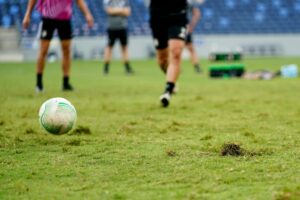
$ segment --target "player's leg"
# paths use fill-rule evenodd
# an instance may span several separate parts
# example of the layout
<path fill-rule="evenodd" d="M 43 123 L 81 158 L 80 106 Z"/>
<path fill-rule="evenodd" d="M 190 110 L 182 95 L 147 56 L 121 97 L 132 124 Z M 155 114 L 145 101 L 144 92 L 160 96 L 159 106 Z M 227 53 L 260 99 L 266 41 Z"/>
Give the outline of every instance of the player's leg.
<path fill-rule="evenodd" d="M 116 38 L 116 32 L 113 30 L 107 30 L 108 38 L 108 43 L 104 51 L 104 61 L 103 72 L 104 74 L 108 74 L 109 73 L 109 69 L 110 63 L 112 56 L 112 51 Z"/>
<path fill-rule="evenodd" d="M 192 63 L 194 67 L 195 72 L 197 73 L 201 73 L 201 67 L 200 69 L 199 59 L 198 57 L 192 41 L 192 35 L 190 34 L 188 34 L 186 38 L 186 47 L 188 50 L 190 54 L 190 58 Z"/>
<path fill-rule="evenodd" d="M 179 39 L 170 39 L 168 43 L 169 43 L 169 47 L 170 59 L 167 74 L 167 81 L 170 82 L 176 82 L 178 78 L 180 73 L 181 61 L 181 56 L 184 46 L 184 41 Z"/>
<path fill-rule="evenodd" d="M 176 82 L 178 79 L 180 73 L 181 63 L 181 56 L 185 43 L 186 30 L 184 25 L 180 26 L 176 25 L 175 26 L 171 26 L 168 31 L 169 41 L 168 39 L 169 55 L 169 63 L 167 71 L 166 80 L 166 84 L 164 94 L 160 96 L 160 101 L 161 99 L 162 106 L 166 107 L 169 105 L 170 99 L 175 87 Z"/>
<path fill-rule="evenodd" d="M 43 90 L 43 74 L 45 66 L 46 59 L 48 54 L 48 51 L 55 27 L 55 26 L 52 20 L 46 19 L 43 18 L 41 22 L 40 27 L 38 34 L 40 38 L 40 49 L 38 55 L 37 63 L 36 68 L 36 80 L 37 78 L 36 87 L 36 92 L 42 92 Z"/>
<path fill-rule="evenodd" d="M 70 20 L 58 21 L 57 19 L 57 28 L 59 37 L 61 41 L 62 57 L 62 64 L 63 80 L 63 84 L 62 89 L 65 91 L 71 91 L 74 89 L 73 88 L 69 82 L 71 70 L 71 47 L 72 33 L 71 22 Z"/>
<path fill-rule="evenodd" d="M 62 62 L 63 80 L 63 90 L 70 91 L 68 90 L 73 90 L 73 88 L 69 82 L 70 73 L 71 67 L 71 40 L 63 40 L 61 41 L 62 57 Z"/>
<path fill-rule="evenodd" d="M 194 47 L 192 43 L 190 43 L 186 45 L 187 48 L 190 53 L 191 59 L 191 61 L 194 67 L 195 71 L 195 72 L 200 73 L 201 73 L 201 67 L 200 69 L 199 59 L 196 52 Z"/>
<path fill-rule="evenodd" d="M 126 73 L 129 74 L 133 74 L 134 72 L 131 66 L 129 61 L 128 50 L 128 46 L 126 45 L 121 45 L 122 59 L 124 64 L 125 70 Z"/>
<path fill-rule="evenodd" d="M 47 57 L 48 51 L 50 44 L 50 40 L 40 40 L 40 49 L 38 55 L 36 70 L 37 77 L 36 88 L 36 92 L 42 92 L 43 90 L 43 74 L 45 66 L 46 59 Z"/>
<path fill-rule="evenodd" d="M 166 77 L 166 83 L 165 90 L 163 95 L 161 95 L 160 99 L 163 106 L 166 107 L 168 106 L 175 87 L 175 85 L 180 73 L 181 61 L 181 56 L 184 46 L 184 40 L 176 39 L 172 39 L 170 40 L 169 41 L 169 47 L 170 59 Z"/>
<path fill-rule="evenodd" d="M 127 30 L 123 29 L 119 31 L 119 37 L 121 45 L 121 50 L 122 58 L 123 64 L 124 62 L 125 72 L 128 74 L 133 74 L 133 70 L 130 64 L 129 60 L 128 43 L 128 37 Z"/>
<path fill-rule="evenodd" d="M 166 74 L 167 73 L 167 69 L 169 64 L 169 50 L 167 47 L 162 49 L 157 49 L 156 52 L 156 58 L 160 68 L 163 72 L 164 73 Z"/>
<path fill-rule="evenodd" d="M 112 48 L 114 47 L 107 45 L 104 52 L 104 61 L 103 72 L 104 74 L 108 74 L 109 72 L 110 63 L 112 55 Z"/>

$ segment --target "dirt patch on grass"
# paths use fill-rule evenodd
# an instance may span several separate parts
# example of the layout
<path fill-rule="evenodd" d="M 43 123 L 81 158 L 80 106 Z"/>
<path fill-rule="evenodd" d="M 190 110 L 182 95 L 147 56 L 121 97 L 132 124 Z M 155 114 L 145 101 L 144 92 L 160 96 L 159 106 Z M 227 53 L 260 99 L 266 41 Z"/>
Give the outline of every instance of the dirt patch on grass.
<path fill-rule="evenodd" d="M 204 99 L 203 96 L 198 95 L 199 96 L 197 96 L 193 99 L 196 101 L 202 101 Z"/>
<path fill-rule="evenodd" d="M 58 145 L 62 143 L 62 140 L 58 138 L 53 137 L 50 135 L 51 136 L 45 135 L 44 136 L 42 135 L 40 136 L 39 136 L 35 138 L 32 139 L 34 143 L 34 144 L 38 144 L 46 146 L 51 145 Z"/>
<path fill-rule="evenodd" d="M 128 123 L 131 127 L 132 126 L 138 125 L 138 122 L 136 121 L 131 121 Z"/>
<path fill-rule="evenodd" d="M 285 189 L 279 192 L 278 192 L 275 194 L 273 199 L 276 200 L 290 200 L 299 199 L 300 195 L 300 187 L 298 187 L 294 189 Z"/>
<path fill-rule="evenodd" d="M 18 136 L 17 135 L 14 139 L 14 142 L 17 143 L 21 143 L 25 140 L 22 139 Z"/>
<path fill-rule="evenodd" d="M 221 149 L 221 156 L 243 156 L 245 154 L 243 149 L 240 146 L 240 145 L 233 143 L 227 143 L 223 145 Z"/>
<path fill-rule="evenodd" d="M 79 126 L 68 135 L 91 135 L 92 133 L 89 127 L 85 126 Z"/>
<path fill-rule="evenodd" d="M 81 142 L 81 140 L 79 139 L 73 139 L 68 141 L 67 140 L 66 145 L 75 146 L 80 146 Z"/>
<path fill-rule="evenodd" d="M 35 134 L 37 132 L 31 128 L 27 128 L 25 131 L 25 134 Z"/>
<path fill-rule="evenodd" d="M 170 126 L 179 126 L 183 125 L 183 123 L 178 121 L 174 121 L 176 120 L 172 121 Z"/>
<path fill-rule="evenodd" d="M 246 137 L 255 138 L 255 134 L 253 132 L 247 131 L 242 134 Z"/>
<path fill-rule="evenodd" d="M 167 156 L 172 157 L 178 156 L 177 155 L 177 153 L 175 151 L 171 150 L 167 150 L 166 152 Z"/>
<path fill-rule="evenodd" d="M 251 150 L 247 150 L 241 147 L 241 145 L 234 143 L 227 143 L 222 146 L 220 154 L 222 156 L 249 156 L 247 157 L 258 156 L 270 155 L 274 152 L 272 150 L 268 149 Z"/>
<path fill-rule="evenodd" d="M 209 140 L 213 138 L 213 136 L 209 135 L 207 135 L 199 139 L 202 140 Z"/>

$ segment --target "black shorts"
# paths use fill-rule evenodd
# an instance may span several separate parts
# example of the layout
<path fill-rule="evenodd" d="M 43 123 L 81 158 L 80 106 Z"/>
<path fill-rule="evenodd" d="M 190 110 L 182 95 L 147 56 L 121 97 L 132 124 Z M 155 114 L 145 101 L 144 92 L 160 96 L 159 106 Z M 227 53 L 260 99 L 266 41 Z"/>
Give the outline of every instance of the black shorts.
<path fill-rule="evenodd" d="M 187 32 L 186 34 L 187 29 L 186 28 L 187 24 L 185 20 L 180 21 L 176 22 L 177 23 L 171 21 L 165 20 L 150 20 L 150 26 L 152 30 L 152 34 L 154 41 L 154 42 L 156 49 L 164 49 L 168 47 L 168 40 L 171 39 L 179 39 L 185 41 Z"/>
<path fill-rule="evenodd" d="M 53 36 L 55 30 L 57 30 L 60 40 L 68 40 L 72 39 L 72 29 L 71 20 L 59 20 L 46 18 L 42 18 L 40 33 L 40 39 L 45 40 L 51 40 Z"/>
<path fill-rule="evenodd" d="M 191 44 L 192 42 L 192 34 L 190 33 L 189 32 L 186 36 L 186 41 L 185 39 L 186 44 Z"/>
<path fill-rule="evenodd" d="M 116 30 L 112 30 L 108 29 L 107 31 L 108 35 L 108 46 L 112 47 L 113 46 L 114 46 L 116 40 L 119 40 L 122 46 L 127 46 L 128 41 L 128 37 L 127 30 L 125 29 Z"/>

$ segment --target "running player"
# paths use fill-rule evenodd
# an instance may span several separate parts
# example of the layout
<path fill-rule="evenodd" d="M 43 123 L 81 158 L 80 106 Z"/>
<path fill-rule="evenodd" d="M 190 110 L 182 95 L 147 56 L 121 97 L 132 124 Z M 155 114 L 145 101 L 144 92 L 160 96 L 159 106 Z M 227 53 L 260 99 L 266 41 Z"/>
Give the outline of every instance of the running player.
<path fill-rule="evenodd" d="M 157 60 L 159 65 L 161 69 L 166 75 L 166 84 L 164 92 L 160 97 L 160 100 L 163 107 L 167 107 L 169 105 L 170 101 L 175 85 L 180 73 L 181 57 L 182 52 L 185 45 L 186 31 L 187 31 L 186 27 L 188 22 L 187 17 L 187 0 L 150 0 L 150 25 L 152 30 L 152 34 L 154 39 L 154 43 L 156 48 Z"/>
<path fill-rule="evenodd" d="M 109 71 L 109 67 L 112 55 L 112 50 L 116 40 L 119 40 L 121 44 L 121 50 L 122 58 L 125 68 L 125 72 L 128 74 L 132 74 L 133 72 L 129 62 L 128 49 L 128 34 L 127 30 L 128 26 L 128 17 L 131 13 L 130 5 L 128 0 L 104 0 L 104 6 L 105 10 L 108 15 L 107 23 L 108 43 L 106 49 L 105 47 L 104 62 L 103 73 L 108 75 Z"/>
<path fill-rule="evenodd" d="M 23 20 L 23 28 L 27 29 L 30 23 L 30 17 L 35 5 L 38 1 L 37 7 L 42 16 L 41 28 L 40 33 L 40 49 L 37 62 L 37 75 L 36 92 L 43 92 L 43 83 L 42 78 L 45 65 L 45 61 L 47 56 L 50 43 L 53 36 L 54 31 L 57 30 L 59 37 L 61 41 L 62 57 L 63 84 L 62 89 L 65 91 L 70 91 L 74 89 L 69 82 L 71 62 L 71 45 L 72 33 L 71 26 L 72 8 L 72 4 L 73 0 L 28 0 L 27 10 Z M 77 5 L 83 13 L 89 27 L 93 27 L 93 18 L 84 0 L 76 0 Z"/>
<path fill-rule="evenodd" d="M 197 73 L 201 73 L 201 69 L 196 51 L 193 44 L 192 38 L 192 34 L 196 26 L 200 19 L 201 15 L 201 13 L 198 5 L 200 5 L 192 0 L 188 0 L 188 10 L 189 22 L 187 32 L 186 42 L 186 46 L 190 54 L 191 60 L 194 67 L 195 72 Z"/>

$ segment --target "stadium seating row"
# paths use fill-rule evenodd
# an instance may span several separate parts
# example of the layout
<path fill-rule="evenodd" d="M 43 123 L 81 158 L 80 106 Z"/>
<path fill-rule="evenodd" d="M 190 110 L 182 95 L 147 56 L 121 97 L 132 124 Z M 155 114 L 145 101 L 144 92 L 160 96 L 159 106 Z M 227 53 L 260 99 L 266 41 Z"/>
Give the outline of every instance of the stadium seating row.
<path fill-rule="evenodd" d="M 196 28 L 196 33 L 211 34 L 227 34 L 236 33 L 240 34 L 255 33 L 300 33 L 300 22 L 298 18 L 300 14 L 300 0 L 272 0 L 268 1 L 254 0 L 230 0 L 218 1 L 208 0 L 201 6 L 202 14 L 202 21 Z M 74 25 L 74 32 L 75 36 L 88 36 L 101 35 L 105 33 L 105 23 L 106 15 L 103 10 L 102 1 L 86 0 L 95 18 L 95 25 L 93 29 L 88 29 L 84 19 L 82 15 L 75 6 L 73 21 Z M 22 32 L 21 24 L 26 8 L 27 0 L 0 0 L 0 27 L 8 28 L 15 26 Z M 129 20 L 129 30 L 132 35 L 146 35 L 151 33 L 148 24 L 148 13 L 143 0 L 130 0 L 132 8 L 132 14 Z M 21 33 L 25 36 L 34 36 L 37 32 L 40 19 L 39 13 L 35 11 L 32 15 L 32 23 L 28 31 Z"/>

